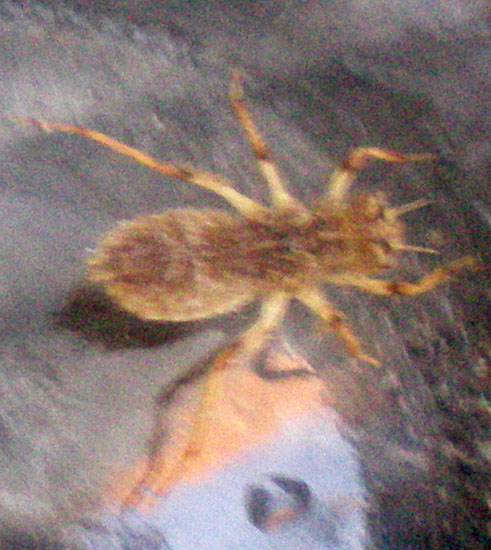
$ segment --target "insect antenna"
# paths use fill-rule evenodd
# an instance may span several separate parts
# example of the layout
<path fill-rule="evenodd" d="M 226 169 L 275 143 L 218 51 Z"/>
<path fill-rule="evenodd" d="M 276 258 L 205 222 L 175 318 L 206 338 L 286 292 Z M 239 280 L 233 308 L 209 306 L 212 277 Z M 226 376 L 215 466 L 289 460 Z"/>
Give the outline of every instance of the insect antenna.
<path fill-rule="evenodd" d="M 411 251 L 422 253 L 435 254 L 440 254 L 440 252 L 436 250 L 429 248 L 404 244 L 404 245 L 398 247 L 398 250 Z"/>
<path fill-rule="evenodd" d="M 408 203 L 407 203 L 398 207 L 391 207 L 386 209 L 386 213 L 389 218 L 393 219 L 401 216 L 407 213 L 424 207 L 433 202 L 426 199 L 419 199 Z"/>
<path fill-rule="evenodd" d="M 392 220 L 405 214 L 412 211 L 422 208 L 433 202 L 426 199 L 419 199 L 397 207 L 386 208 L 385 213 L 387 218 Z M 404 244 L 396 248 L 399 250 L 412 251 L 421 253 L 438 254 L 440 253 L 435 250 L 430 248 Z"/>

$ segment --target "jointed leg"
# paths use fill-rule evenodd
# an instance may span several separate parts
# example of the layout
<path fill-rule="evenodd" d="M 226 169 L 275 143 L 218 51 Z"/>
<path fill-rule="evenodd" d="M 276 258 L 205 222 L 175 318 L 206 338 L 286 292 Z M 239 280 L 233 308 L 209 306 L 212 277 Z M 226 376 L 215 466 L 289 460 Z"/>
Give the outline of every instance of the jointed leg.
<path fill-rule="evenodd" d="M 280 324 L 286 312 L 289 301 L 288 297 L 282 293 L 276 293 L 265 298 L 261 306 L 260 315 L 253 325 L 246 330 L 232 345 L 219 354 L 208 374 L 202 400 L 198 409 L 191 433 L 187 454 L 199 452 L 199 444 L 207 428 L 206 416 L 209 408 L 215 400 L 216 395 L 221 389 L 221 372 L 233 366 L 234 362 L 251 363 L 262 351 L 270 339 L 274 331 Z"/>
<path fill-rule="evenodd" d="M 348 352 L 356 358 L 369 363 L 376 367 L 380 367 L 380 363 L 375 359 L 364 353 L 358 340 L 344 320 L 341 314 L 332 307 L 325 298 L 319 289 L 314 289 L 310 290 L 303 290 L 296 294 L 296 298 L 300 300 L 322 319 L 329 329 L 336 334 L 336 336 L 342 340 Z"/>
<path fill-rule="evenodd" d="M 263 220 L 269 218 L 269 209 L 236 191 L 224 177 L 220 175 L 196 170 L 191 167 L 186 167 L 175 163 L 160 161 L 151 156 L 97 131 L 87 128 L 73 125 L 54 123 L 26 117 L 14 117 L 18 121 L 34 125 L 48 132 L 53 131 L 76 134 L 90 140 L 95 141 L 116 152 L 131 158 L 137 162 L 149 167 L 167 177 L 177 178 L 204 188 L 214 192 L 222 197 L 238 210 L 241 214 L 250 219 Z"/>
<path fill-rule="evenodd" d="M 247 109 L 244 102 L 244 96 L 239 73 L 233 73 L 229 96 L 231 104 L 248 139 L 260 170 L 267 182 L 269 187 L 273 207 L 279 210 L 286 210 L 290 209 L 305 210 L 303 206 L 297 199 L 290 195 L 282 181 L 275 163 L 272 161 L 270 153 L 266 144 L 255 125 L 250 114 Z"/>
<path fill-rule="evenodd" d="M 405 281 L 387 280 L 374 279 L 362 274 L 355 274 L 347 273 L 336 275 L 329 277 L 328 282 L 335 284 L 354 286 L 375 294 L 388 296 L 395 295 L 417 295 L 427 292 L 442 283 L 450 279 L 456 274 L 464 269 L 476 266 L 476 259 L 468 256 L 459 259 L 437 268 L 421 278 L 419 281 L 413 283 Z"/>
<path fill-rule="evenodd" d="M 153 496 L 144 492 L 150 490 L 155 495 L 163 495 L 174 486 L 184 474 L 189 464 L 199 456 L 201 449 L 209 438 L 213 438 L 214 423 L 212 418 L 217 414 L 216 405 L 223 401 L 224 383 L 223 372 L 236 364 L 245 364 L 253 361 L 261 352 L 284 317 L 289 301 L 289 297 L 281 293 L 269 295 L 264 299 L 259 317 L 254 324 L 241 335 L 238 340 L 219 354 L 206 376 L 205 384 L 201 399 L 193 415 L 190 430 L 185 444 L 177 457 L 169 464 L 165 459 L 165 453 L 162 462 L 157 461 L 151 466 L 138 487 L 125 502 L 126 505 L 140 505 L 153 500 Z"/>
<path fill-rule="evenodd" d="M 370 159 L 376 159 L 383 160 L 387 162 L 396 162 L 400 163 L 407 162 L 424 161 L 433 159 L 435 155 L 429 154 L 406 154 L 377 147 L 359 147 L 350 151 L 344 158 L 329 179 L 328 187 L 324 196 L 323 200 L 340 202 L 344 200 L 351 184 L 356 178 L 360 170 L 364 168 L 368 163 Z"/>

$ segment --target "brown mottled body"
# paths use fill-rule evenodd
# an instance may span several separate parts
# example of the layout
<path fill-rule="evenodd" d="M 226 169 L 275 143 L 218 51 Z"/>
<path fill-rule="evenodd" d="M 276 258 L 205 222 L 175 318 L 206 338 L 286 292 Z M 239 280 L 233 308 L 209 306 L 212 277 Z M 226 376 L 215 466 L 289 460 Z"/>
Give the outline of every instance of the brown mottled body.
<path fill-rule="evenodd" d="M 384 195 L 364 193 L 350 196 L 348 192 L 359 171 L 373 158 L 396 163 L 433 159 L 429 154 L 406 154 L 376 147 L 360 147 L 350 151 L 331 175 L 325 192 L 310 209 L 289 193 L 244 103 L 240 77 L 235 73 L 230 90 L 231 104 L 248 138 L 259 169 L 267 182 L 271 197 L 271 206 L 265 206 L 237 192 L 223 176 L 205 172 L 171 162 L 163 162 L 95 130 L 33 119 L 20 119 L 50 131 L 56 130 L 81 135 L 152 168 L 165 176 L 183 180 L 218 194 L 237 210 L 235 214 L 219 209 L 181 208 L 122 222 L 105 236 L 88 261 L 88 278 L 102 285 L 117 304 L 141 318 L 166 321 L 184 321 L 208 318 L 236 310 L 255 300 L 262 300 L 263 305 L 258 321 L 241 338 L 239 348 L 256 353 L 264 346 L 272 331 L 281 322 L 290 299 L 298 299 L 322 319 L 327 328 L 335 332 L 353 356 L 376 365 L 377 361 L 363 352 L 357 339 L 341 315 L 330 306 L 322 292 L 323 283 L 354 286 L 379 295 L 416 295 L 427 291 L 474 263 L 472 257 L 465 257 L 436 269 L 416 283 L 376 279 L 375 275 L 398 265 L 398 253 L 407 250 L 434 252 L 428 249 L 404 244 L 404 225 L 399 216 L 425 205 L 426 200 L 418 200 L 400 207 L 390 207 Z"/>
<path fill-rule="evenodd" d="M 348 270 L 352 273 L 370 273 L 395 264 L 393 244 L 402 245 L 402 223 L 395 219 L 390 222 L 383 218 L 382 199 L 376 199 L 371 195 L 359 195 L 341 208 L 324 207 L 307 218 L 295 215 L 295 211 L 271 215 L 267 221 L 260 222 L 234 216 L 223 210 L 214 209 L 200 210 L 189 208 L 173 209 L 161 214 L 146 216 L 123 222 L 108 233 L 93 256 L 88 261 L 90 279 L 104 285 L 108 294 L 125 309 L 142 318 L 155 320 L 182 321 L 205 318 L 231 312 L 256 299 L 280 289 L 292 296 L 301 288 L 328 281 L 331 276 Z"/>
<path fill-rule="evenodd" d="M 106 236 L 96 252 L 88 261 L 88 275 L 91 280 L 103 284 L 108 294 L 125 309 L 144 319 L 174 321 L 195 320 L 230 312 L 253 300 L 257 293 L 251 279 L 239 276 L 236 251 L 231 259 L 230 247 L 240 243 L 239 232 L 242 237 L 251 233 L 249 224 L 221 210 L 199 210 L 182 208 L 170 210 L 162 214 L 146 216 L 123 222 Z"/>
<path fill-rule="evenodd" d="M 86 128 L 31 119 L 21 119 L 49 131 L 54 130 L 82 135 L 152 168 L 165 176 L 183 180 L 218 194 L 235 209 L 234 215 L 223 209 L 181 208 L 122 222 L 105 236 L 88 260 L 88 278 L 101 285 L 117 304 L 141 318 L 165 321 L 187 321 L 212 317 L 234 311 L 256 300 L 262 301 L 258 319 L 229 347 L 215 361 L 210 371 L 182 460 L 199 453 L 200 444 L 206 437 L 207 413 L 221 397 L 221 371 L 237 360 L 247 362 L 257 356 L 281 322 L 292 299 L 297 299 L 319 317 L 327 328 L 335 333 L 352 356 L 378 366 L 378 361 L 366 353 L 344 319 L 326 300 L 322 288 L 324 283 L 352 286 L 380 295 L 417 295 L 428 291 L 476 262 L 467 256 L 435 269 L 416 282 L 380 279 L 375 276 L 388 268 L 397 267 L 399 254 L 404 251 L 435 252 L 428 249 L 405 244 L 402 215 L 425 205 L 426 201 L 420 200 L 398 207 L 390 207 L 384 195 L 363 193 L 351 196 L 347 191 L 359 172 L 372 158 L 392 162 L 423 161 L 433 157 L 426 154 L 405 154 L 376 147 L 360 147 L 349 152 L 330 177 L 325 193 L 309 208 L 289 193 L 243 101 L 243 93 L 239 76 L 234 75 L 230 92 L 231 104 L 249 141 L 259 169 L 267 182 L 272 205 L 265 206 L 237 192 L 223 176 L 205 172 L 170 162 L 163 162 L 101 133 Z M 175 469 L 166 472 L 150 471 L 142 483 L 157 493 L 167 487 L 176 474 Z M 132 500 L 138 502 L 145 499 L 145 494 L 138 491 Z"/>

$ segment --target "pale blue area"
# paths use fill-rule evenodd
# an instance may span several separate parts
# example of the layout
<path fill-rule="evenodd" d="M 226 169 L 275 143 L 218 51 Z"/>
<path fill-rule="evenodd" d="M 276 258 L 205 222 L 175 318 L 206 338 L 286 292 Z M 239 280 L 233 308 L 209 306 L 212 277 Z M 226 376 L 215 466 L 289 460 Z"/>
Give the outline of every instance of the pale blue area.
<path fill-rule="evenodd" d="M 107 517 L 100 524 L 72 534 L 87 550 L 316 550 L 363 550 L 367 545 L 366 520 L 363 505 L 365 491 L 355 450 L 338 429 L 339 416 L 327 409 L 322 415 L 304 417 L 285 426 L 271 442 L 251 449 L 198 484 L 183 485 L 158 503 L 152 515 L 129 512 L 123 518 Z M 275 529 L 265 532 L 254 526 L 247 514 L 247 498 L 251 487 L 262 487 L 276 497 L 283 494 L 280 504 L 288 503 L 293 498 L 275 485 L 271 476 L 279 476 L 308 484 L 312 498 L 306 510 L 292 520 L 283 523 Z"/>
<path fill-rule="evenodd" d="M 327 549 L 351 550 L 364 548 L 365 518 L 360 506 L 352 506 L 343 518 L 337 543 L 329 542 L 324 524 L 329 524 L 330 511 L 329 503 L 349 496 L 361 502 L 364 496 L 364 489 L 360 477 L 359 464 L 352 447 L 340 434 L 336 426 L 336 415 L 327 412 L 325 416 L 314 418 L 310 417 L 288 424 L 273 442 L 250 451 L 232 465 L 221 470 L 200 485 L 181 487 L 163 501 L 161 511 L 155 515 L 155 520 L 162 524 L 167 541 L 173 550 L 187 550 L 197 548 L 204 550 L 226 549 L 231 550 L 263 549 L 303 550 L 320 548 Z M 245 502 L 248 487 L 268 480 L 268 474 L 276 474 L 301 480 L 308 484 L 315 498 L 312 506 L 307 513 L 271 533 L 264 533 L 252 525 L 247 516 Z"/>

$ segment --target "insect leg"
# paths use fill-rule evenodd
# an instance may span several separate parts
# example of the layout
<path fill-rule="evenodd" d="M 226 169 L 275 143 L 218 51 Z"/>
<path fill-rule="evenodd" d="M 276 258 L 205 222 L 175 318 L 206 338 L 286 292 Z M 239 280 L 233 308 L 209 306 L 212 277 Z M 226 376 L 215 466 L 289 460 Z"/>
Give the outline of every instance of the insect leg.
<path fill-rule="evenodd" d="M 261 221 L 269 217 L 269 209 L 236 191 L 226 179 L 220 175 L 197 170 L 193 168 L 170 162 L 161 161 L 149 155 L 100 132 L 87 128 L 74 125 L 56 123 L 25 117 L 14 117 L 18 121 L 31 124 L 40 128 L 47 132 L 54 131 L 75 134 L 96 142 L 118 153 L 128 157 L 168 177 L 180 179 L 209 190 L 221 196 L 247 218 Z"/>
<path fill-rule="evenodd" d="M 342 340 L 347 350 L 351 355 L 376 367 L 380 367 L 380 363 L 375 359 L 363 352 L 359 341 L 343 318 L 342 314 L 335 310 L 329 303 L 319 289 L 314 288 L 312 289 L 303 289 L 294 296 L 308 307 L 321 318 L 329 330 L 336 334 L 336 336 Z"/>
<path fill-rule="evenodd" d="M 358 147 L 349 151 L 329 178 L 328 186 L 325 194 L 323 198 L 324 201 L 331 201 L 342 202 L 346 196 L 351 184 L 356 178 L 361 170 L 366 166 L 371 159 L 378 159 L 383 161 L 401 163 L 406 162 L 427 161 L 436 157 L 431 154 L 406 154 L 378 147 Z"/>
<path fill-rule="evenodd" d="M 148 489 L 155 495 L 162 495 L 169 491 L 185 474 L 188 467 L 192 466 L 193 461 L 197 460 L 205 443 L 213 437 L 214 424 L 213 419 L 220 414 L 219 407 L 224 398 L 224 371 L 236 365 L 252 362 L 264 348 L 284 316 L 289 302 L 289 297 L 282 293 L 275 293 L 265 298 L 262 304 L 259 317 L 253 325 L 249 328 L 231 345 L 223 350 L 214 361 L 205 379 L 203 392 L 196 411 L 192 413 L 191 427 L 185 444 L 178 457 L 170 465 L 164 460 L 153 465 L 144 477 L 139 486 L 126 501 L 125 505 L 140 505 L 151 502 L 154 497 L 148 494 Z"/>
<path fill-rule="evenodd" d="M 229 95 L 230 101 L 233 109 L 249 141 L 260 171 L 268 183 L 273 207 L 279 210 L 293 210 L 291 209 L 306 211 L 305 207 L 294 197 L 287 191 L 286 187 L 281 178 L 276 165 L 273 161 L 267 146 L 260 134 L 244 102 L 244 94 L 241 82 L 241 75 L 237 72 L 233 72 Z"/>
<path fill-rule="evenodd" d="M 243 333 L 233 344 L 222 351 L 214 361 L 208 374 L 202 398 L 194 421 L 188 446 L 187 454 L 195 454 L 199 452 L 200 442 L 206 434 L 207 428 L 208 410 L 212 407 L 217 395 L 221 393 L 223 371 L 233 366 L 234 363 L 250 363 L 259 355 L 271 337 L 273 332 L 280 324 L 285 314 L 290 299 L 284 293 L 275 293 L 265 298 L 261 306 L 260 314 L 256 322 Z"/>
<path fill-rule="evenodd" d="M 477 262 L 475 258 L 469 256 L 465 256 L 457 260 L 436 268 L 416 282 L 374 279 L 362 274 L 354 274 L 346 273 L 329 277 L 328 282 L 335 284 L 354 286 L 375 294 L 388 296 L 397 295 L 418 295 L 427 292 L 442 283 L 452 278 L 462 270 L 475 267 Z"/>

